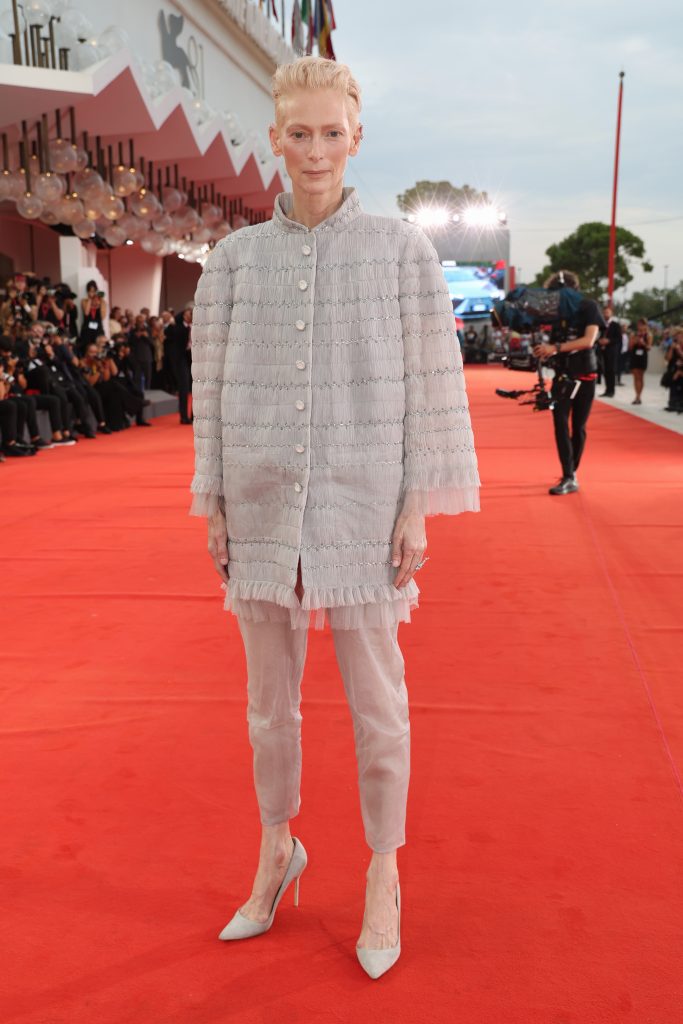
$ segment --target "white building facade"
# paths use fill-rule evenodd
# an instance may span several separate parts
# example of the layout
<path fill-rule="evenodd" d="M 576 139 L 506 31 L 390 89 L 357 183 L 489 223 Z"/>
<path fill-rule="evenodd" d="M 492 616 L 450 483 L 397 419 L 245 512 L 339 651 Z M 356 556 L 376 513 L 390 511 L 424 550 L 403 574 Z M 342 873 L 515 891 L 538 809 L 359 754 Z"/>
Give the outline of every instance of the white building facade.
<path fill-rule="evenodd" d="M 86 279 L 96 278 L 114 306 L 180 307 L 192 297 L 200 263 L 210 245 L 234 228 L 270 217 L 274 196 L 287 186 L 282 165 L 272 157 L 266 133 L 273 116 L 269 82 L 276 65 L 295 58 L 278 25 L 255 0 L 202 0 L 153 3 L 149 0 L 117 0 L 116 5 L 99 0 L 57 0 L 0 0 L 0 130 L 3 134 L 3 168 L 0 177 L 0 279 L 22 270 L 65 283 L 82 296 Z M 68 166 L 62 148 L 78 150 L 78 166 Z"/>

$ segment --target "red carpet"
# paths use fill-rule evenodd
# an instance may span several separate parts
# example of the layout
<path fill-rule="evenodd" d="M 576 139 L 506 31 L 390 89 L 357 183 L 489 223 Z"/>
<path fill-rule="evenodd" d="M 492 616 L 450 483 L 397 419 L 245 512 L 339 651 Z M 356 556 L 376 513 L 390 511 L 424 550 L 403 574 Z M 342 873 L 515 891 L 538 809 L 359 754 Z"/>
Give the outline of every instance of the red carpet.
<path fill-rule="evenodd" d="M 304 808 L 293 826 L 310 853 L 297 910 L 288 892 L 269 935 L 241 944 L 220 944 L 215 936 L 249 892 L 257 856 L 258 831 L 245 720 L 244 666 L 235 623 L 222 609 L 222 593 L 205 551 L 205 524 L 187 517 L 191 435 L 170 416 L 146 432 L 135 430 L 0 466 L 2 541 L 2 876 L 2 1024 L 212 1024 L 218 1022 L 469 1024 L 678 1024 L 682 1019 L 683 723 L 681 578 L 683 574 L 681 439 L 662 429 L 600 405 L 592 413 L 580 495 L 553 500 L 545 491 L 558 475 L 549 418 L 494 397 L 494 387 L 511 381 L 502 370 L 483 368 L 468 374 L 484 488 L 482 514 L 429 521 L 430 560 L 421 575 L 422 607 L 402 633 L 412 705 L 413 770 L 407 847 L 400 854 L 404 911 L 402 959 L 387 977 L 371 983 L 355 960 L 367 859 L 360 823 L 350 722 L 328 634 L 312 634 L 304 688 Z"/>

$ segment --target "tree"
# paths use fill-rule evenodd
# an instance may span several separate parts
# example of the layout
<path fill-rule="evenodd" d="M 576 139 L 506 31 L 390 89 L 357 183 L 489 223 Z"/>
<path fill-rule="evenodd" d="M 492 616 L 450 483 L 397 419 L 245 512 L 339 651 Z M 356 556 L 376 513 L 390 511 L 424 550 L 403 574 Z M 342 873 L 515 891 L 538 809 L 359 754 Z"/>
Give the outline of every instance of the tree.
<path fill-rule="evenodd" d="M 454 209 L 473 204 L 490 202 L 486 192 L 480 192 L 466 184 L 460 187 L 453 186 L 449 181 L 441 181 L 437 182 L 424 180 L 418 182 L 411 188 L 397 196 L 397 203 L 400 210 L 407 214 L 426 206 L 436 206 Z"/>
<path fill-rule="evenodd" d="M 608 262 L 610 225 L 599 222 L 588 222 L 579 226 L 574 233 L 546 250 L 549 263 L 538 275 L 535 283 L 541 285 L 549 275 L 562 269 L 571 270 L 578 274 L 582 292 L 600 301 L 607 289 Z M 623 287 L 633 279 L 629 266 L 629 260 L 639 261 L 644 272 L 651 272 L 653 267 L 645 258 L 645 248 L 643 240 L 623 227 L 616 228 L 615 278 L 614 283 L 615 290 Z"/>
<path fill-rule="evenodd" d="M 683 280 L 676 287 L 668 289 L 654 288 L 634 292 L 626 303 L 625 313 L 632 322 L 643 317 L 649 320 L 657 320 L 662 318 L 665 308 L 676 311 L 667 322 L 679 322 L 683 318 L 683 314 L 679 307 L 683 304 Z"/>

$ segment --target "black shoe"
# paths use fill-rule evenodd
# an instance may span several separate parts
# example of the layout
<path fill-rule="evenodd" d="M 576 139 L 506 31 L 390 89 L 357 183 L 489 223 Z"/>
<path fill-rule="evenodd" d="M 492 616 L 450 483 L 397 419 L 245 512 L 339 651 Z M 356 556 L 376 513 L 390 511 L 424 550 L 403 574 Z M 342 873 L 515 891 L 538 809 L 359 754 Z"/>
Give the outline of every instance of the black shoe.
<path fill-rule="evenodd" d="M 190 425 L 193 423 L 193 419 L 189 418 L 181 418 L 180 420 L 180 424 L 183 425 Z"/>
<path fill-rule="evenodd" d="M 31 444 L 37 449 L 49 449 L 55 446 L 54 445 L 53 442 L 47 442 L 41 437 L 36 437 L 38 438 L 32 439 Z"/>
<path fill-rule="evenodd" d="M 603 397 L 614 397 L 614 392 L 611 392 L 605 391 L 601 393 L 598 397 L 602 398 Z"/>
<path fill-rule="evenodd" d="M 17 447 L 23 450 L 29 455 L 33 455 L 37 454 L 37 447 L 31 443 L 27 444 L 22 442 L 16 442 L 16 447 Z"/>
<path fill-rule="evenodd" d="M 5 455 L 11 457 L 27 457 L 34 453 L 15 443 L 14 445 L 7 444 L 3 446 L 2 450 Z"/>
<path fill-rule="evenodd" d="M 97 430 L 98 433 L 105 434 L 112 434 L 112 431 L 106 424 L 102 426 L 98 425 Z"/>
<path fill-rule="evenodd" d="M 136 425 L 140 427 L 151 427 L 152 423 L 147 421 L 141 420 L 140 421 L 136 421 Z"/>
<path fill-rule="evenodd" d="M 563 477 L 554 487 L 550 488 L 548 493 L 552 495 L 564 495 L 577 492 L 579 489 L 578 481 L 574 475 L 569 477 Z"/>
<path fill-rule="evenodd" d="M 71 446 L 77 444 L 76 440 L 70 437 L 64 437 L 59 440 L 55 440 L 53 443 L 54 446 Z"/>
<path fill-rule="evenodd" d="M 625 386 L 623 382 L 621 381 L 617 381 L 616 384 L 616 386 Z"/>

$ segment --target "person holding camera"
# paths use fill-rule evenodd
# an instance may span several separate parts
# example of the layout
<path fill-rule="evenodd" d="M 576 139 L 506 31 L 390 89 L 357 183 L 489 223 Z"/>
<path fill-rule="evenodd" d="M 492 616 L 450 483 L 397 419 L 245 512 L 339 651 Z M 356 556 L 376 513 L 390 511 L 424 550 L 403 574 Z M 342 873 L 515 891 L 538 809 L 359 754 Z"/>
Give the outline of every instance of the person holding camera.
<path fill-rule="evenodd" d="M 19 439 L 21 435 L 20 431 L 22 428 L 19 421 L 20 411 L 17 405 L 11 401 L 10 380 L 6 371 L 0 369 L 0 452 L 3 456 L 20 457 L 35 454 L 36 449 L 22 444 Z"/>
<path fill-rule="evenodd" d="M 48 323 L 56 327 L 61 327 L 64 317 L 64 312 L 58 303 L 55 289 L 49 286 L 48 279 L 45 279 L 38 289 L 36 298 L 37 314 L 36 319 L 41 322 Z"/>
<path fill-rule="evenodd" d="M 606 325 L 600 309 L 595 301 L 583 298 L 571 322 L 560 321 L 551 331 L 550 341 L 534 345 L 533 352 L 536 357 L 543 360 L 552 359 L 555 374 L 551 391 L 556 445 L 562 469 L 562 477 L 548 492 L 552 495 L 564 495 L 578 492 L 579 486 L 576 474 L 586 443 L 586 426 L 594 399 L 598 370 L 595 346 Z M 548 291 L 565 287 L 579 291 L 579 278 L 572 272 L 563 270 L 551 275 L 543 285 Z"/>
<path fill-rule="evenodd" d="M 126 416 L 127 407 L 129 403 L 128 392 L 117 380 L 118 366 L 109 351 L 100 351 L 97 341 L 92 341 L 88 345 L 80 362 L 80 369 L 87 383 L 96 389 L 102 400 L 107 426 L 110 432 L 117 432 L 126 429 L 130 426 Z"/>
<path fill-rule="evenodd" d="M 45 441 L 41 435 L 37 417 L 38 397 L 26 394 L 27 383 L 24 367 L 12 347 L 10 339 L 3 337 L 0 341 L 0 370 L 3 374 L 8 388 L 7 398 L 17 407 L 16 436 L 20 442 L 24 434 L 24 429 L 28 428 L 29 442 L 27 446 L 35 450 L 55 447 L 55 442 Z M 45 395 L 41 407 L 53 412 L 59 405 L 57 397 Z"/>
<path fill-rule="evenodd" d="M 63 391 L 72 410 L 71 422 L 72 426 L 71 433 L 75 438 L 76 431 L 87 438 L 92 439 L 96 436 L 88 421 L 88 404 L 80 375 L 69 357 L 65 355 L 57 348 L 60 338 L 55 329 L 48 328 L 42 343 L 42 358 L 50 373 L 52 382 Z"/>
<path fill-rule="evenodd" d="M 56 294 L 57 300 L 60 305 L 63 314 L 60 326 L 63 331 L 65 337 L 71 340 L 75 340 L 79 337 L 78 318 L 78 309 L 75 301 L 76 296 L 65 284 L 57 287 Z"/>
<path fill-rule="evenodd" d="M 81 301 L 83 320 L 79 338 L 81 349 L 84 353 L 88 345 L 104 333 L 103 322 L 107 315 L 107 309 L 106 300 L 103 292 L 98 290 L 97 283 L 91 279 L 86 286 L 87 295 Z"/>
<path fill-rule="evenodd" d="M 26 361 L 26 378 L 27 384 L 26 393 L 37 397 L 37 408 L 44 407 L 38 399 L 48 396 L 58 400 L 58 414 L 53 418 L 53 412 L 50 413 L 53 427 L 53 444 L 73 445 L 77 442 L 73 436 L 73 412 L 66 388 L 62 386 L 62 376 L 54 364 L 54 354 L 49 343 L 44 347 L 43 324 L 35 323 L 28 341 L 28 355 Z"/>
<path fill-rule="evenodd" d="M 15 278 L 8 281 L 7 288 L 7 297 L 0 308 L 0 317 L 5 325 L 7 319 L 11 316 L 15 324 L 22 324 L 29 327 L 35 320 L 35 307 L 32 303 L 33 296 L 29 292 L 20 291 Z"/>

